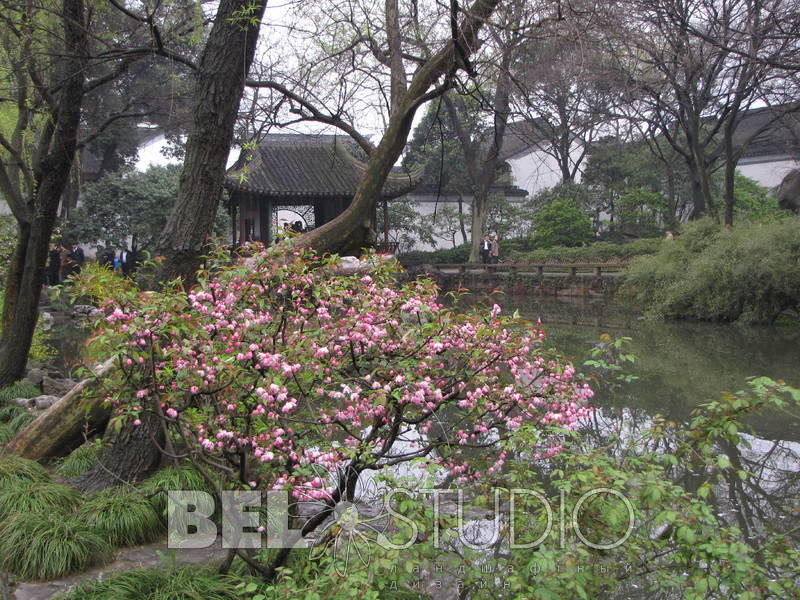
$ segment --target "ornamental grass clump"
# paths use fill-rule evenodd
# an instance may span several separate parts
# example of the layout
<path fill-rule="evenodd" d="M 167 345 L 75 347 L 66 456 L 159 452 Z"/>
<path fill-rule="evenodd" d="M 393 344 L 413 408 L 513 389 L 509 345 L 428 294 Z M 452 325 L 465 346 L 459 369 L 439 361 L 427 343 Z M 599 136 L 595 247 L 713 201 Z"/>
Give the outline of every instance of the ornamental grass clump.
<path fill-rule="evenodd" d="M 34 416 L 23 407 L 16 405 L 8 405 L 0 407 L 0 446 L 4 445 L 13 439 L 17 434 L 23 428 L 34 419 Z"/>
<path fill-rule="evenodd" d="M 18 398 L 32 398 L 41 395 L 41 390 L 35 385 L 27 381 L 21 380 L 0 388 L 0 405 Z"/>
<path fill-rule="evenodd" d="M 159 515 L 148 500 L 138 490 L 121 487 L 115 487 L 99 491 L 91 495 L 77 512 L 77 516 L 111 544 L 115 546 L 130 546 L 152 542 L 165 533 L 164 525 Z"/>
<path fill-rule="evenodd" d="M 82 497 L 81 493 L 72 487 L 47 481 L 34 481 L 23 479 L 4 486 L 0 490 L 0 520 L 4 520 L 15 514 L 22 513 L 72 512 L 81 503 Z"/>
<path fill-rule="evenodd" d="M 23 579 L 32 580 L 46 580 L 65 576 L 108 561 L 112 555 L 112 550 L 106 541 L 78 517 L 58 510 L 48 512 L 28 513 L 21 512 L 10 518 L 0 522 L 0 570 L 9 572 Z"/>
<path fill-rule="evenodd" d="M 511 452 L 523 450 L 543 459 L 560 451 L 563 429 L 572 430 L 587 413 L 592 390 L 576 376 L 575 368 L 543 344 L 544 334 L 528 321 L 502 315 L 499 307 L 462 314 L 437 302 L 438 288 L 428 280 L 399 281 L 389 264 L 374 258 L 372 268 L 353 273 L 340 270 L 337 257 L 322 258 L 303 250 L 289 252 L 277 246 L 231 264 L 228 254 L 210 258 L 195 287 L 187 293 L 168 285 L 160 292 L 142 294 L 134 289 L 105 298 L 99 280 L 85 282 L 85 293 L 102 300 L 106 316 L 98 325 L 89 350 L 98 359 L 117 356 L 120 368 L 94 391 L 140 426 L 144 412 L 156 414 L 176 445 L 222 489 L 285 490 L 294 500 L 314 500 L 330 507 L 352 495 L 361 474 L 414 461 L 416 468 L 432 470 L 461 483 L 496 477 Z"/>
<path fill-rule="evenodd" d="M 7 454 L 9 455 L 0 455 L 0 489 L 5 489 L 22 481 L 43 482 L 48 481 L 50 478 L 46 470 L 37 462 L 22 458 L 15 455 Z"/>
<path fill-rule="evenodd" d="M 193 491 L 214 492 L 211 487 L 199 471 L 189 464 L 174 465 L 160 470 L 150 477 L 142 482 L 139 486 L 143 493 L 148 496 L 151 502 L 158 512 L 165 518 L 167 517 L 167 495 L 169 491 Z"/>
<path fill-rule="evenodd" d="M 102 441 L 98 439 L 91 442 L 86 442 L 74 450 L 67 456 L 60 460 L 57 467 L 58 474 L 65 479 L 70 479 L 78 477 L 92 468 L 103 448 Z"/>

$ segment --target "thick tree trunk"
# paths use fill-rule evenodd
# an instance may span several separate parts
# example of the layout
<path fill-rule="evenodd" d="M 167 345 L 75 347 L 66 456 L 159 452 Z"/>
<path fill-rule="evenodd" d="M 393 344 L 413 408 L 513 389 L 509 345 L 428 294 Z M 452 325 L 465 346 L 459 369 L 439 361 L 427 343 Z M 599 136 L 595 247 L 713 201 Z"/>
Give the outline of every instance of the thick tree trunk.
<path fill-rule="evenodd" d="M 695 165 L 690 162 L 688 164 L 690 174 L 691 182 L 692 199 L 693 203 L 692 212 L 690 217 L 693 221 L 706 215 L 706 204 L 700 180 L 699 174 Z"/>
<path fill-rule="evenodd" d="M 479 262 L 480 252 L 480 245 L 483 233 L 486 233 L 487 214 L 487 197 L 486 190 L 476 190 L 473 198 L 472 221 L 472 231 L 469 262 L 474 263 Z"/>
<path fill-rule="evenodd" d="M 198 70 L 194 94 L 193 121 L 186 148 L 186 156 L 180 180 L 177 200 L 158 242 L 158 253 L 166 258 L 162 266 L 160 275 L 163 281 L 181 276 L 187 285 L 192 284 L 213 226 L 215 216 L 223 188 L 226 163 L 233 137 L 233 131 L 247 75 L 255 53 L 261 19 L 266 5 L 266 0 L 221 0 Z"/>
<path fill-rule="evenodd" d="M 82 397 L 83 392 L 94 379 L 84 379 L 58 401 L 42 413 L 22 430 L 6 445 L 5 450 L 32 460 L 42 460 L 64 455 L 83 443 L 86 435 L 91 435 L 103 430 L 112 409 L 102 406 L 102 399 L 89 399 Z M 113 366 L 114 358 L 106 361 L 96 374 L 97 378 L 105 376 Z"/>
<path fill-rule="evenodd" d="M 83 0 L 63 0 L 63 21 L 66 51 L 57 73 L 63 76 L 56 80 L 62 83 L 56 113 L 51 116 L 52 121 L 39 140 L 39 158 L 34 168 L 36 185 L 29 200 L 15 211 L 19 224 L 19 234 L 7 280 L 3 313 L 3 330 L 0 339 L 0 387 L 9 384 L 23 376 L 38 315 L 38 308 L 50 241 L 61 197 L 67 184 L 76 149 L 87 60 L 87 31 L 83 23 Z"/>
<path fill-rule="evenodd" d="M 72 485 L 84 491 L 95 491 L 123 483 L 134 482 L 146 477 L 157 469 L 161 461 L 160 447 L 164 446 L 164 430 L 158 417 L 149 411 L 140 416 L 141 424 L 137 426 L 127 423 L 118 434 L 113 435 L 112 442 L 101 455 L 96 464 L 90 471 L 71 481 Z"/>

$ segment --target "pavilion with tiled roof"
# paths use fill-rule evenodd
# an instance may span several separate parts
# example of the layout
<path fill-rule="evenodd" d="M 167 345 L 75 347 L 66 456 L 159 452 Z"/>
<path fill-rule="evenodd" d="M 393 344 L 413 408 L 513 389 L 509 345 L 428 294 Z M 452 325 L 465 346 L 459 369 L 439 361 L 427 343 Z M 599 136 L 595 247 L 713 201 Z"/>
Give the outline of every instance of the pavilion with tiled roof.
<path fill-rule="evenodd" d="M 269 242 L 274 238 L 277 221 L 277 211 L 283 209 L 292 210 L 302 217 L 308 227 L 317 227 L 332 220 L 344 211 L 351 201 L 366 167 L 365 163 L 354 157 L 350 150 L 352 143 L 347 137 L 332 135 L 271 134 L 266 136 L 253 152 L 253 156 L 244 166 L 228 172 L 224 186 L 231 193 L 231 204 L 238 213 L 238 234 L 233 241 L 255 240 Z M 381 198 L 384 202 L 408 193 L 419 183 L 421 175 L 393 172 L 386 181 Z"/>

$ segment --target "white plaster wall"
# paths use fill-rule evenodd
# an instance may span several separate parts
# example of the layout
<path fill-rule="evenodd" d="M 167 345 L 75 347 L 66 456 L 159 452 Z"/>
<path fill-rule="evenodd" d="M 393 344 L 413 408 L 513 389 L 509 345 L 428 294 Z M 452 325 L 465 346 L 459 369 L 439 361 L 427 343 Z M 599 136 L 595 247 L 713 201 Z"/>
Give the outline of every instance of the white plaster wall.
<path fill-rule="evenodd" d="M 769 188 L 773 188 L 780 184 L 785 175 L 793 169 L 800 168 L 800 161 L 792 159 L 788 157 L 779 157 L 774 160 L 754 160 L 742 159 L 737 166 L 738 171 L 762 185 Z"/>
<path fill-rule="evenodd" d="M 561 171 L 555 159 L 541 149 L 531 148 L 528 152 L 518 154 L 508 160 L 514 180 L 514 184 L 527 191 L 530 196 L 561 183 Z M 582 177 L 580 168 L 575 178 L 578 183 Z M 573 154 L 576 155 L 578 151 L 578 146 L 573 147 Z"/>
<path fill-rule="evenodd" d="M 438 204 L 435 195 L 416 196 L 409 202 L 421 219 L 432 223 L 434 219 L 434 212 L 446 207 L 456 212 L 458 211 L 458 201 L 449 197 L 439 197 Z M 440 249 L 445 249 L 453 247 L 449 235 L 437 238 L 437 244 L 432 246 L 418 241 L 413 245 L 412 250 L 429 251 Z M 464 214 L 465 225 L 468 235 L 471 229 L 471 211 L 472 195 L 465 195 L 462 206 Z M 468 241 L 464 239 L 460 232 L 456 232 L 456 245 L 460 245 Z M 437 227 L 436 230 L 441 234 L 442 230 Z"/>

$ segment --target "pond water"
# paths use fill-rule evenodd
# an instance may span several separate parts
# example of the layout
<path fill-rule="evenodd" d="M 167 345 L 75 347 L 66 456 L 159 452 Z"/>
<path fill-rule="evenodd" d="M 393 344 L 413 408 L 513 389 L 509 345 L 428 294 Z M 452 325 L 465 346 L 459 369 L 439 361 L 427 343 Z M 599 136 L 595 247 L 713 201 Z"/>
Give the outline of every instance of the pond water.
<path fill-rule="evenodd" d="M 624 351 L 635 355 L 636 361 L 625 370 L 639 379 L 611 390 L 601 385 L 595 385 L 597 395 L 593 403 L 598 407 L 642 410 L 651 416 L 659 414 L 671 421 L 686 422 L 697 404 L 720 398 L 721 394 L 745 389 L 749 377 L 766 376 L 800 388 L 800 327 L 768 327 L 736 326 L 702 323 L 668 323 L 648 321 L 624 307 L 600 300 L 589 301 L 548 297 L 531 298 L 498 295 L 491 297 L 508 313 L 518 310 L 520 315 L 533 321 L 540 320 L 551 344 L 572 359 L 578 371 L 604 333 L 614 338 L 627 337 L 631 339 Z M 785 415 L 762 415 L 753 419 L 752 423 L 759 435 L 768 439 L 800 442 L 800 422 L 785 419 Z"/>
<path fill-rule="evenodd" d="M 636 356 L 635 362 L 625 367 L 626 372 L 637 377 L 634 381 L 611 386 L 606 382 L 595 381 L 594 416 L 581 429 L 588 444 L 607 446 L 614 435 L 635 432 L 649 427 L 658 415 L 677 424 L 678 430 L 688 427 L 693 409 L 703 402 L 720 398 L 723 393 L 746 389 L 749 377 L 766 376 L 800 388 L 800 327 L 746 327 L 689 323 L 662 323 L 646 321 L 631 311 L 608 302 L 496 295 L 489 299 L 473 299 L 480 303 L 498 303 L 506 314 L 518 310 L 520 315 L 533 321 L 540 320 L 551 344 L 572 359 L 579 372 L 603 334 L 631 338 L 624 351 Z M 744 482 L 731 473 L 714 486 L 713 502 L 717 515 L 728 523 L 739 527 L 755 547 L 770 533 L 784 533 L 800 548 L 800 419 L 783 411 L 755 415 L 745 422 L 752 428 L 739 445 L 719 444 L 718 453 L 727 455 L 731 463 L 752 474 Z M 703 464 L 690 468 L 683 464 L 675 476 L 691 492 L 709 477 Z M 646 586 L 633 586 L 608 598 L 655 598 L 645 592 Z M 626 452 L 623 442 L 616 445 L 618 453 Z M 670 449 L 670 440 L 664 439 L 664 448 Z"/>

